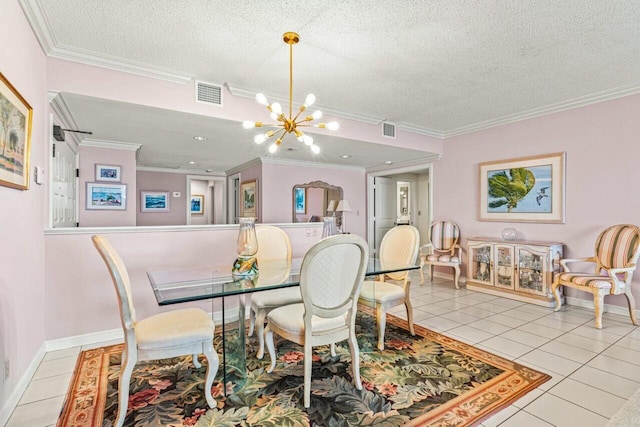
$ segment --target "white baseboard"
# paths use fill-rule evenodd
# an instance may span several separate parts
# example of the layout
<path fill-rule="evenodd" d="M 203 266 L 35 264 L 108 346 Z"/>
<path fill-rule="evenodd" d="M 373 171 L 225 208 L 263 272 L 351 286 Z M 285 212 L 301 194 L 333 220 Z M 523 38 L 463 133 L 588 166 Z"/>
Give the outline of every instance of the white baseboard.
<path fill-rule="evenodd" d="M 0 426 L 6 425 L 14 410 L 20 400 L 46 353 L 46 345 L 44 342 L 34 356 L 31 362 L 17 383 L 15 387 L 3 406 L 0 410 Z"/>
<path fill-rule="evenodd" d="M 627 306 L 620 306 L 614 305 L 604 304 L 604 313 L 609 313 L 629 318 L 629 311 Z M 571 305 L 589 309 L 594 310 L 593 300 L 576 298 L 574 297 L 565 297 L 568 305 Z M 636 316 L 640 318 L 640 310 L 636 308 Z"/>

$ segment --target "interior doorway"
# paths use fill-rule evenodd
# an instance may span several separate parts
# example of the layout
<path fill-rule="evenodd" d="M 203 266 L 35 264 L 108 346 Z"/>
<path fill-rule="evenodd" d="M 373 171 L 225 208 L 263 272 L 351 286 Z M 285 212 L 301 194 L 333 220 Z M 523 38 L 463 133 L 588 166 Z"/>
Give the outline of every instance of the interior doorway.
<path fill-rule="evenodd" d="M 197 225 L 226 224 L 226 177 L 187 175 L 187 195 L 186 199 L 187 205 L 187 225 Z"/>
<path fill-rule="evenodd" d="M 432 216 L 432 192 L 431 188 L 432 164 L 428 165 L 382 172 L 370 173 L 367 180 L 368 192 L 368 214 L 367 239 L 370 245 L 370 251 L 372 255 L 377 255 L 383 237 L 389 229 L 397 225 L 407 224 L 415 226 L 420 231 L 420 245 L 427 243 L 429 239 L 429 227 Z"/>

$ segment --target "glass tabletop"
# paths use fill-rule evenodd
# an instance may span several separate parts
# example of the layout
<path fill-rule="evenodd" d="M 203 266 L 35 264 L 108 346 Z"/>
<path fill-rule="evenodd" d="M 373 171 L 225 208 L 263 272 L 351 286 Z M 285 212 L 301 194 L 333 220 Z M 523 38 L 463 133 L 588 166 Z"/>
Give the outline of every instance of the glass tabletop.
<path fill-rule="evenodd" d="M 299 275 L 302 258 L 294 258 L 289 269 L 286 261 L 281 259 L 263 260 L 259 263 L 259 276 L 247 278 L 232 278 L 230 266 L 214 267 L 209 266 L 205 267 L 162 269 L 164 268 L 148 269 L 147 274 L 159 306 L 249 293 L 281 288 L 299 286 Z M 418 269 L 420 265 L 395 265 L 381 262 L 379 258 L 370 258 L 367 267 L 366 276 L 372 276 L 387 273 Z"/>

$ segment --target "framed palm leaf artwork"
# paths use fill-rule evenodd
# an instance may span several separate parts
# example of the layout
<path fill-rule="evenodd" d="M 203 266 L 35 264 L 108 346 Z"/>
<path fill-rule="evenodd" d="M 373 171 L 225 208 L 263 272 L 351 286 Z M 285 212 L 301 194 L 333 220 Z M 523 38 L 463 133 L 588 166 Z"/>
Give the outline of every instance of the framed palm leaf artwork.
<path fill-rule="evenodd" d="M 565 159 L 565 152 L 537 156 L 480 163 L 479 168 L 480 201 L 479 206 L 479 221 L 559 223 L 565 223 L 564 209 L 565 191 L 564 181 L 565 173 Z"/>

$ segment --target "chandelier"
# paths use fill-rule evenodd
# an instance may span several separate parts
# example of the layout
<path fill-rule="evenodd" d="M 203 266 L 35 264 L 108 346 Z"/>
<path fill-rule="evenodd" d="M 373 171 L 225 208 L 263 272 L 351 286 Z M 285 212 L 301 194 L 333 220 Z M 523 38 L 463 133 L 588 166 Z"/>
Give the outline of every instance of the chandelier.
<path fill-rule="evenodd" d="M 296 115 L 293 115 L 293 105 L 292 101 L 293 95 L 293 45 L 299 43 L 299 35 L 294 32 L 286 32 L 283 36 L 283 41 L 289 45 L 289 116 L 285 115 L 280 104 L 276 102 L 270 104 L 264 94 L 260 93 L 256 94 L 256 100 L 261 104 L 266 106 L 270 113 L 271 118 L 278 123 L 269 123 L 246 121 L 242 122 L 245 129 L 268 127 L 276 128 L 257 135 L 253 138 L 256 144 L 262 144 L 270 138 L 276 136 L 275 142 L 269 146 L 269 153 L 275 153 L 282 142 L 284 136 L 288 133 L 293 133 L 299 141 L 307 145 L 313 153 L 318 154 L 321 148 L 314 144 L 311 136 L 305 134 L 298 128 L 311 126 L 331 130 L 336 130 L 340 127 L 337 122 L 310 124 L 313 120 L 319 120 L 322 116 L 322 112 L 318 110 L 312 114 L 307 116 L 301 115 L 310 106 L 315 102 L 316 98 L 314 94 L 308 94 Z"/>

